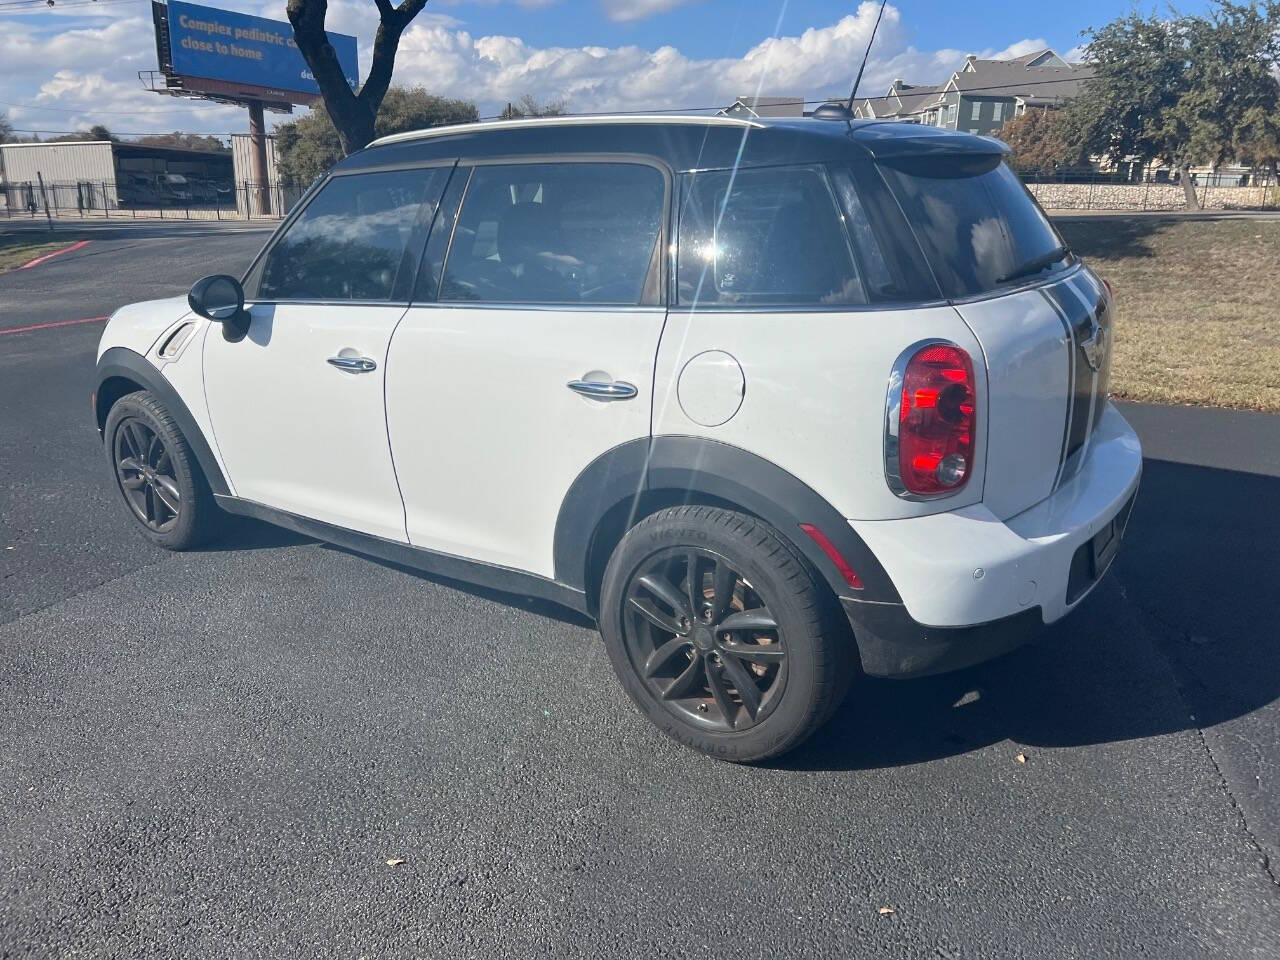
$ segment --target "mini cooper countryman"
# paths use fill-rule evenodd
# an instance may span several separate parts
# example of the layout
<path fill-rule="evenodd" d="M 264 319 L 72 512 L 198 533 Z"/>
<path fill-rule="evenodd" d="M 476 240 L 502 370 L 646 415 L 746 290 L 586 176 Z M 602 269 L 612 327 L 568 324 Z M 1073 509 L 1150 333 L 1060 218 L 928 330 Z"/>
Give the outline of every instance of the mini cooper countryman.
<path fill-rule="evenodd" d="M 690 747 L 733 761 L 756 761 L 792 749 L 833 713 L 858 673 L 905 678 L 967 666 L 1014 648 L 1079 605 L 1113 562 L 1140 481 L 1141 445 L 1106 394 L 1114 313 L 1110 287 L 1075 257 L 1005 162 L 1006 147 L 992 139 L 881 121 L 628 117 L 482 123 L 389 136 L 342 160 L 299 201 L 242 277 L 204 277 L 186 297 L 123 306 L 104 329 L 97 366 L 94 411 L 116 486 L 142 534 L 171 549 L 192 548 L 216 533 L 223 513 L 247 515 L 423 571 L 560 603 L 595 618 L 623 688 L 656 726 Z"/>

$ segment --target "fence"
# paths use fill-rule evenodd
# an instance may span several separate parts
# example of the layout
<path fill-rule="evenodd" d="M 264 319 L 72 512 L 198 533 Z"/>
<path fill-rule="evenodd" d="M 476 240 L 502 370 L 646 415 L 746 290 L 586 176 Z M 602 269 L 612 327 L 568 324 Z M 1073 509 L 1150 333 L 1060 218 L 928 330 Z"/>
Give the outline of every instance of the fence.
<path fill-rule="evenodd" d="M 212 220 L 277 220 L 287 213 L 302 195 L 307 185 L 193 180 L 184 178 L 181 182 L 154 180 L 128 182 L 94 181 L 44 183 L 0 183 L 0 213 L 7 218 L 110 218 Z M 1019 171 L 1019 175 L 1044 208 L 1055 211 L 1080 210 L 1153 211 L 1186 209 L 1186 199 L 1182 185 L 1161 177 L 1135 181 L 1120 173 L 1065 169 L 1049 171 Z M 1247 172 L 1228 174 L 1192 174 L 1200 207 L 1206 210 L 1280 210 L 1280 184 L 1268 173 Z"/>
<path fill-rule="evenodd" d="M 286 215 L 306 189 L 306 185 L 280 183 L 264 185 L 251 182 L 207 181 L 184 178 L 180 180 L 93 181 L 30 183 L 0 183 L 0 214 L 9 219 L 28 218 L 97 219 L 274 220 Z"/>
<path fill-rule="evenodd" d="M 1019 170 L 1019 175 L 1042 206 L 1049 210 L 1173 211 L 1186 209 L 1186 195 L 1182 184 L 1161 175 L 1146 179 L 1133 179 L 1122 173 L 1064 169 L 1051 171 Z M 1200 207 L 1205 210 L 1274 210 L 1280 207 L 1280 186 L 1268 172 L 1192 173 L 1192 180 Z"/>

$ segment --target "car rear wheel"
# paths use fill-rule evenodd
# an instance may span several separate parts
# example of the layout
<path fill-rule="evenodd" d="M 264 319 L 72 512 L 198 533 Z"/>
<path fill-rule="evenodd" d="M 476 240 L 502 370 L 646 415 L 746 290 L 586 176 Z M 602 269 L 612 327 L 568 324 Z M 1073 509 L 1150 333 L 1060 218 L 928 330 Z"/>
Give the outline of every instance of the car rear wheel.
<path fill-rule="evenodd" d="M 795 748 L 829 717 L 842 701 L 853 672 L 852 639 L 834 614 L 832 601 L 803 558 L 767 523 L 746 515 L 712 507 L 679 507 L 658 512 L 628 531 L 612 555 L 602 584 L 600 626 L 614 667 L 624 688 L 645 714 L 667 735 L 706 754 L 737 762 L 760 761 Z"/>
<path fill-rule="evenodd" d="M 184 437 L 163 405 L 149 392 L 141 391 L 125 395 L 111 407 L 104 429 L 104 446 L 120 493 L 136 524 L 143 534 L 159 545 L 172 550 L 188 549 L 206 542 L 212 534 L 217 510 L 206 480 Z"/>

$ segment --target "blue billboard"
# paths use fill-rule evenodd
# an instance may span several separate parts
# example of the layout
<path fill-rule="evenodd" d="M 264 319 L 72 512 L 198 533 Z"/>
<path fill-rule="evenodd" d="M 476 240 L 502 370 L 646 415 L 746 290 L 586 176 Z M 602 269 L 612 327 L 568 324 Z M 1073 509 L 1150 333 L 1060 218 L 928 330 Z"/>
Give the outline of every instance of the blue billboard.
<path fill-rule="evenodd" d="M 170 0 L 167 13 L 171 74 L 256 86 L 319 96 L 319 88 L 294 40 L 292 26 L 288 23 L 184 2 Z M 327 32 L 349 85 L 358 87 L 357 42 L 352 36 Z"/>

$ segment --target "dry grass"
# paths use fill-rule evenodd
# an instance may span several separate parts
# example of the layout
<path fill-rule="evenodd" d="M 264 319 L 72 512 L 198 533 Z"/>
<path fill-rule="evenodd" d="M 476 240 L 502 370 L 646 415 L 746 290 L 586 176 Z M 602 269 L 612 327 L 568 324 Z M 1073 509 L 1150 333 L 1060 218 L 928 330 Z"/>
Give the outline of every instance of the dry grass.
<path fill-rule="evenodd" d="M 18 267 L 37 257 L 65 247 L 83 238 L 59 233 L 51 239 L 50 235 L 43 233 L 37 234 L 25 233 L 0 234 L 0 271 Z"/>
<path fill-rule="evenodd" d="M 1280 411 L 1280 222 L 1256 219 L 1181 221 L 1119 217 L 1102 221 L 1058 223 L 1067 242 L 1113 285 L 1117 296 L 1118 315 L 1111 391 L 1119 398 L 1151 402 L 1191 404 Z"/>

